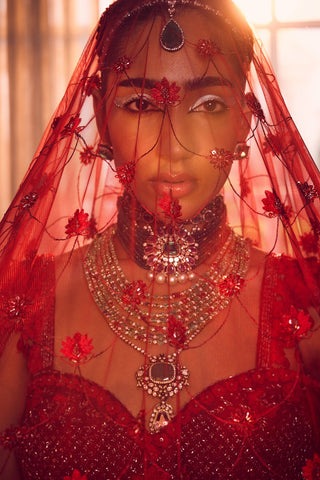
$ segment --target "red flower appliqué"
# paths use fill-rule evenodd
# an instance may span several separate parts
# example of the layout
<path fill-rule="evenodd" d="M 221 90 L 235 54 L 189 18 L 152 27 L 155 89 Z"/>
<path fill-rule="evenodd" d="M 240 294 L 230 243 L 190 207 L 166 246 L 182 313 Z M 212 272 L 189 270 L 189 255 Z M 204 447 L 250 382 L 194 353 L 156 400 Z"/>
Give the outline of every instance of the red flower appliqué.
<path fill-rule="evenodd" d="M 9 299 L 8 299 L 5 305 L 5 311 L 8 318 L 14 322 L 14 331 L 22 331 L 28 312 L 28 308 L 32 303 L 24 296 L 17 295 Z"/>
<path fill-rule="evenodd" d="M 63 137 L 69 136 L 73 134 L 77 134 L 84 128 L 80 126 L 81 119 L 79 115 L 79 114 L 75 114 L 77 115 L 71 117 L 69 121 L 62 130 L 61 135 Z"/>
<path fill-rule="evenodd" d="M 100 77 L 96 74 L 85 79 L 85 94 L 88 96 L 90 96 L 96 88 L 97 89 L 101 87 L 101 81 Z"/>
<path fill-rule="evenodd" d="M 255 419 L 252 414 L 250 410 L 241 411 L 240 408 L 239 410 L 235 412 L 233 419 L 234 425 L 235 426 L 237 430 L 239 430 L 244 437 L 248 437 L 255 428 L 256 424 Z"/>
<path fill-rule="evenodd" d="M 56 117 L 53 120 L 52 125 L 51 123 L 51 128 L 54 130 L 57 126 L 62 117 L 60 116 Z"/>
<path fill-rule="evenodd" d="M 280 135 L 281 134 L 274 134 L 270 133 L 266 136 L 266 140 L 263 144 L 263 149 L 265 153 L 273 152 L 277 155 L 279 155 L 284 149 L 284 147 L 282 139 Z"/>
<path fill-rule="evenodd" d="M 313 459 L 308 459 L 305 466 L 302 468 L 303 476 L 305 480 L 319 480 L 320 478 L 320 459 L 319 455 L 315 452 Z"/>
<path fill-rule="evenodd" d="M 297 184 L 299 189 L 303 195 L 307 203 L 307 204 L 312 203 L 313 203 L 316 198 L 319 197 L 319 194 L 315 187 L 312 185 L 310 185 L 306 182 L 301 183 L 303 182 L 298 181 Z"/>
<path fill-rule="evenodd" d="M 145 300 L 146 296 L 146 285 L 143 281 L 139 280 L 138 281 L 134 281 L 127 285 L 123 290 L 121 298 L 123 303 L 127 305 L 131 305 L 134 307 L 141 304 L 141 302 Z"/>
<path fill-rule="evenodd" d="M 218 283 L 220 294 L 226 296 L 232 296 L 239 293 L 244 283 L 244 279 L 237 275 L 231 273 L 227 276 L 223 277 Z"/>
<path fill-rule="evenodd" d="M 302 310 L 298 310 L 292 305 L 291 305 L 289 314 L 284 314 L 280 322 L 281 336 L 287 348 L 293 347 L 296 343 L 296 341 L 299 341 L 307 336 L 307 334 L 312 328 L 314 324 L 313 320 L 308 313 L 306 313 Z"/>
<path fill-rule="evenodd" d="M 80 334 L 78 331 L 73 337 L 67 336 L 65 341 L 62 342 L 62 347 L 60 352 L 63 356 L 67 358 L 73 363 L 77 364 L 84 363 L 93 349 L 92 340 L 91 338 L 88 338 L 87 334 Z"/>
<path fill-rule="evenodd" d="M 168 338 L 170 345 L 171 345 L 177 348 L 182 348 L 185 346 L 186 338 L 186 328 L 184 324 L 173 315 L 168 316 L 167 327 L 167 332 Z"/>
<path fill-rule="evenodd" d="M 65 228 L 65 233 L 66 231 L 67 238 L 72 238 L 71 237 L 80 235 L 84 236 L 88 238 L 93 238 L 96 233 L 96 223 L 93 217 L 89 220 L 89 215 L 82 210 L 77 209 L 72 217 L 68 218 L 68 223 Z"/>
<path fill-rule="evenodd" d="M 31 192 L 27 194 L 21 199 L 19 206 L 22 209 L 29 209 L 35 204 L 39 197 L 39 195 L 35 192 Z"/>
<path fill-rule="evenodd" d="M 213 57 L 213 56 L 221 54 L 221 50 L 219 46 L 215 43 L 210 40 L 203 39 L 199 40 L 199 41 L 197 45 L 197 49 L 200 55 Z"/>
<path fill-rule="evenodd" d="M 252 113 L 261 121 L 265 121 L 265 116 L 262 108 L 260 103 L 252 92 L 250 92 L 245 95 L 247 104 Z"/>
<path fill-rule="evenodd" d="M 133 62 L 130 58 L 126 56 L 122 56 L 114 63 L 112 67 L 115 72 L 118 73 L 122 73 L 130 68 L 130 67 Z"/>
<path fill-rule="evenodd" d="M 71 476 L 64 476 L 63 480 L 87 480 L 87 476 L 85 475 L 81 475 L 81 473 L 76 469 L 75 469 L 72 474 Z"/>
<path fill-rule="evenodd" d="M 263 207 L 264 211 L 265 209 L 266 214 L 269 218 L 273 218 L 278 216 L 280 215 L 286 218 L 289 218 L 291 214 L 291 210 L 290 208 L 283 205 L 278 197 L 272 192 L 266 190 L 265 192 L 266 198 L 262 199 Z"/>
<path fill-rule="evenodd" d="M 251 189 L 250 188 L 248 179 L 244 178 L 246 177 L 241 177 L 240 182 L 240 187 L 241 197 L 244 198 L 250 193 L 251 193 Z"/>
<path fill-rule="evenodd" d="M 94 152 L 92 147 L 88 146 L 81 152 L 80 153 L 80 161 L 85 165 L 91 164 L 96 157 L 96 155 Z"/>
<path fill-rule="evenodd" d="M 126 186 L 133 182 L 135 175 L 135 162 L 131 161 L 133 162 L 128 162 L 117 168 L 116 178 L 120 179 L 119 180 L 122 185 Z"/>
<path fill-rule="evenodd" d="M 210 162 L 214 167 L 215 168 L 222 169 L 227 168 L 232 165 L 234 159 L 234 155 L 230 151 L 222 149 L 215 149 L 210 152 Z"/>
<path fill-rule="evenodd" d="M 300 237 L 300 244 L 305 252 L 308 254 L 317 254 L 319 251 L 319 237 L 318 237 L 312 232 L 308 232 L 310 233 L 306 233 Z"/>
<path fill-rule="evenodd" d="M 181 210 L 181 206 L 179 205 L 179 201 L 176 199 L 171 199 L 171 197 L 167 194 L 162 194 L 164 195 L 160 198 L 158 203 L 160 208 L 164 211 L 166 217 L 171 219 L 171 220 L 175 222 L 179 220 L 177 219 L 182 215 Z"/>
<path fill-rule="evenodd" d="M 168 80 L 164 77 L 160 82 L 156 82 L 154 88 L 151 89 L 151 95 L 154 100 L 158 104 L 172 105 L 180 99 L 178 92 L 180 91 L 180 87 L 176 86 L 176 83 L 169 84 Z"/>

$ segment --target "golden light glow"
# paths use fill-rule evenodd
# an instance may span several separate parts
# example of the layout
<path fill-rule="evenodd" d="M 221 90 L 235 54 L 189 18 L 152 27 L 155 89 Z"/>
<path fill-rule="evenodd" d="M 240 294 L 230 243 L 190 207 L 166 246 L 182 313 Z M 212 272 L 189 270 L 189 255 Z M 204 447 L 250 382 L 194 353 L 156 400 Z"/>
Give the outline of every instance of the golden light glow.
<path fill-rule="evenodd" d="M 245 15 L 247 19 L 250 23 L 254 23 L 265 24 L 271 22 L 271 0 L 233 0 L 240 8 Z M 287 8 L 291 4 L 292 0 L 281 0 L 287 4 Z"/>

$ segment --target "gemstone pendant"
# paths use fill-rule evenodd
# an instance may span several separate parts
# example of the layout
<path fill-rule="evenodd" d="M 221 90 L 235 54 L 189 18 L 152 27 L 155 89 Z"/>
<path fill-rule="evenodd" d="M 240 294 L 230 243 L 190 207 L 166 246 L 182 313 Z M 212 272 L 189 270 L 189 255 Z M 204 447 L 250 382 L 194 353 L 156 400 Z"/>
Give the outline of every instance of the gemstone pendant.
<path fill-rule="evenodd" d="M 152 412 L 149 424 L 149 428 L 152 433 L 157 433 L 163 427 L 167 426 L 172 419 L 173 415 L 173 410 L 172 406 L 164 402 L 161 402 L 155 406 Z"/>
<path fill-rule="evenodd" d="M 171 18 L 164 27 L 161 33 L 160 38 L 160 43 L 163 49 L 167 51 L 174 52 L 179 50 L 183 47 L 184 43 L 184 35 L 182 30 L 178 23 Z"/>
<path fill-rule="evenodd" d="M 160 398 L 161 402 L 154 407 L 150 421 L 150 430 L 155 432 L 169 423 L 173 415 L 173 408 L 165 402 L 168 397 L 172 397 L 180 391 L 183 387 L 188 385 L 189 372 L 187 368 L 182 366 L 177 360 L 177 354 L 169 355 L 162 354 L 149 357 L 149 363 L 140 367 L 136 373 L 137 387 L 143 388 L 149 395 Z"/>

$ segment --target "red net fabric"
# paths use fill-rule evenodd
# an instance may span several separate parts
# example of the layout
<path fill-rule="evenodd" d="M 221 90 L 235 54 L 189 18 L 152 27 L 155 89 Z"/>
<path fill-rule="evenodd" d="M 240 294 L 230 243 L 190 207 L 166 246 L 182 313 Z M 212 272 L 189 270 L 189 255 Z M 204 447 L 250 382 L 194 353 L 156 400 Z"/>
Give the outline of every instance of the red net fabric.
<path fill-rule="evenodd" d="M 0 469 L 5 478 L 151 479 L 244 478 L 314 478 L 319 467 L 319 194 L 319 173 L 285 106 L 274 73 L 252 31 L 230 1 L 183 0 L 174 2 L 118 0 L 105 12 L 89 40 L 65 94 L 51 121 L 19 190 L 0 225 L 0 322 L 1 444 L 3 448 Z"/>

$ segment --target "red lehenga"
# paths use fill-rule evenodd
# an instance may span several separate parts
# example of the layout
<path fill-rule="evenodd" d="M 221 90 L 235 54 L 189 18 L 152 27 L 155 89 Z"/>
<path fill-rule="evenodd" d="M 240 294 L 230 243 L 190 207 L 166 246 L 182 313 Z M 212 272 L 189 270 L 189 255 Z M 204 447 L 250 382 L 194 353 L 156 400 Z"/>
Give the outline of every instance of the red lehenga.
<path fill-rule="evenodd" d="M 64 97 L 47 130 L 26 177 L 0 225 L 0 345 L 4 360 L 0 364 L 1 402 L 1 474 L 4 478 L 101 480 L 250 479 L 319 479 L 320 463 L 320 420 L 319 345 L 319 201 L 320 191 L 319 174 L 286 109 L 272 71 L 255 40 L 253 54 L 251 30 L 229 2 L 184 0 L 174 2 L 158 0 L 140 1 L 118 0 L 102 17 L 87 46 Z M 161 75 L 152 86 L 145 85 L 148 95 L 144 97 L 143 81 L 131 76 L 135 62 L 154 37 L 160 53 L 166 49 L 170 59 L 187 49 L 191 63 L 196 51 L 205 68 L 190 87 L 214 70 L 213 94 L 206 92 L 206 108 L 216 108 L 218 89 L 232 88 L 233 97 L 208 124 L 238 108 L 248 124 L 247 149 L 242 142 L 234 154 L 225 148 L 212 128 L 212 148 L 199 151 L 182 142 L 174 114 L 188 99 L 188 90 Z M 140 205 L 137 168 L 145 156 L 166 146 L 161 136 L 167 118 L 171 119 L 169 131 L 182 149 L 227 177 L 222 193 L 226 207 L 218 194 L 195 215 L 183 219 L 184 203 L 160 192 L 155 210 Z M 210 384 L 172 412 L 170 399 L 179 398 L 180 391 L 192 392 L 193 377 L 179 360 L 187 350 L 198 352 L 230 323 L 238 319 L 234 304 L 256 329 L 255 362 L 250 370 L 231 375 Z M 141 400 L 141 411 L 136 417 L 106 382 L 97 382 L 83 368 L 101 356 L 110 372 L 115 364 L 114 338 L 145 358 L 136 374 Z M 117 114 L 129 108 L 117 91 L 133 82 L 135 89 L 125 101 L 135 102 L 133 118 L 138 119 L 134 154 L 119 165 L 110 158 L 111 146 L 100 140 L 104 129 L 113 130 L 112 107 Z M 139 132 L 145 121 L 143 101 L 162 117 L 156 143 L 141 150 Z M 204 14 L 223 30 L 227 39 L 208 37 L 188 27 L 183 13 Z M 130 276 L 130 268 L 119 268 L 111 239 L 122 236 L 122 247 L 133 262 L 149 273 L 147 280 Z M 115 104 L 105 111 L 105 124 L 98 130 L 101 99 L 92 107 L 98 89 Z M 159 406 L 147 421 L 146 398 L 152 395 Z M 209 371 L 220 355 L 212 348 L 203 369 Z M 187 112 L 192 121 L 204 105 L 197 100 Z M 137 40 L 135 26 L 144 41 L 136 53 L 129 40 Z M 156 283 L 167 288 L 165 296 L 151 293 Z M 17 463 L 15 477 L 7 476 L 13 456 Z M 262 277 L 256 302 L 251 286 Z M 241 296 L 246 287 L 259 308 L 251 310 L 251 296 Z M 234 77 L 227 82 L 221 71 L 227 66 Z M 257 267 L 249 262 L 252 255 L 260 257 Z M 215 333 L 206 335 L 214 321 L 218 322 Z M 99 350 L 99 338 L 106 336 L 106 346 Z M 154 123 L 153 112 L 147 121 L 149 130 Z M 159 21 L 161 27 L 155 38 L 153 31 Z M 209 262 L 209 274 L 200 264 Z M 147 350 L 157 345 L 153 357 Z M 112 73 L 114 81 L 103 86 Z M 197 344 L 200 332 L 205 341 Z M 103 318 L 103 328 L 95 328 Z"/>

